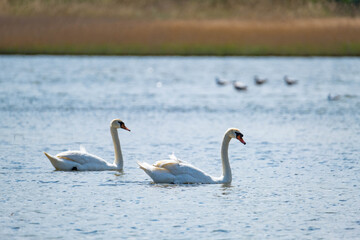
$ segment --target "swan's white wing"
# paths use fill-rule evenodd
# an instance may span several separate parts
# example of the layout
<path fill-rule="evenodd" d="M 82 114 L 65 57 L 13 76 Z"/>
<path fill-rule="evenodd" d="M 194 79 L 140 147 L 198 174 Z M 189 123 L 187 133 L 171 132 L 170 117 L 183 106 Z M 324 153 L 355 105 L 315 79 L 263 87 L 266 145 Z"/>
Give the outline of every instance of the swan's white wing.
<path fill-rule="evenodd" d="M 92 164 L 103 164 L 107 165 L 107 162 L 99 157 L 89 153 L 81 151 L 65 151 L 67 152 L 63 152 L 56 155 L 57 158 L 62 159 L 63 159 L 77 163 L 81 165 Z"/>
<path fill-rule="evenodd" d="M 175 165 L 175 166 L 181 163 L 186 163 L 182 161 L 175 156 L 173 152 L 170 156 L 169 154 L 169 160 L 161 160 L 157 161 L 152 165 L 155 167 L 162 168 L 166 168 L 166 166 L 170 166 Z"/>
<path fill-rule="evenodd" d="M 171 159 L 167 160 L 162 160 L 156 161 L 153 165 L 153 166 L 158 167 L 162 167 L 166 165 L 171 165 L 173 164 L 186 163 L 182 161 L 175 156 L 173 152 L 169 157 Z"/>
<path fill-rule="evenodd" d="M 179 165 L 177 164 L 184 163 L 178 160 L 161 160 L 156 162 L 152 165 L 155 167 L 159 167 L 162 168 L 166 166 Z"/>

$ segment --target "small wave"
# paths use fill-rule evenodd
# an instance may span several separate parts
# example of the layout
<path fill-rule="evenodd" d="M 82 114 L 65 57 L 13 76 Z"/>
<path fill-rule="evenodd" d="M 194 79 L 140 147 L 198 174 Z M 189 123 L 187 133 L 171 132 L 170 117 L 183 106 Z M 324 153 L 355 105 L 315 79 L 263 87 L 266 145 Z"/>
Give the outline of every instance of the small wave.
<path fill-rule="evenodd" d="M 88 235 L 97 234 L 98 232 L 98 230 L 93 230 L 95 231 L 82 232 L 82 234 Z"/>
<path fill-rule="evenodd" d="M 43 181 L 41 180 L 37 182 L 42 183 L 46 183 L 44 184 L 49 183 L 59 183 L 59 181 Z"/>
<path fill-rule="evenodd" d="M 229 233 L 232 231 L 221 229 L 217 229 L 212 231 L 214 233 Z"/>

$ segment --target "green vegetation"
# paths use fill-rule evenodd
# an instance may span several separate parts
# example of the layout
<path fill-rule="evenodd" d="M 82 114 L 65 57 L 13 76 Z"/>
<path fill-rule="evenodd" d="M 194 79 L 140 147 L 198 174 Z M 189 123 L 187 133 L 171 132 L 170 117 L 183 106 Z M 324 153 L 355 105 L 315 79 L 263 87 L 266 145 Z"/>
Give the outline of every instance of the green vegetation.
<path fill-rule="evenodd" d="M 319 46 L 284 46 L 276 48 L 277 47 L 261 46 L 251 46 L 221 45 L 217 46 L 209 45 L 166 45 L 156 48 L 150 48 L 142 45 L 122 46 L 114 45 L 80 46 L 45 46 L 45 45 L 26 48 L 10 48 L 0 50 L 0 54 L 37 54 L 66 55 L 124 55 L 147 56 L 168 55 L 191 56 L 206 56 L 210 55 L 215 56 L 315 56 L 329 56 L 329 51 L 331 56 L 359 56 L 360 48 L 360 43 L 358 44 L 350 44 L 328 47 L 319 48 Z"/>

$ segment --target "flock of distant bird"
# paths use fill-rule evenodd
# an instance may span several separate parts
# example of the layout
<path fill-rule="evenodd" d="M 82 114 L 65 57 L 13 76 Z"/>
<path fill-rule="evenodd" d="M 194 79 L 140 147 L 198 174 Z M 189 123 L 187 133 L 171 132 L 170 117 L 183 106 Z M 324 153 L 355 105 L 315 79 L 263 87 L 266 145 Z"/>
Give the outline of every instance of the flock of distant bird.
<path fill-rule="evenodd" d="M 232 83 L 233 86 L 236 90 L 243 91 L 247 90 L 247 84 L 246 86 L 243 82 L 237 81 L 230 81 L 217 77 L 215 79 L 217 85 L 224 86 Z M 259 76 L 254 76 L 254 83 L 257 85 L 262 85 L 269 81 L 268 80 L 264 78 L 263 79 L 258 77 Z M 288 78 L 288 76 L 284 76 L 284 81 L 288 86 L 294 85 L 298 83 L 298 80 Z"/>
<path fill-rule="evenodd" d="M 231 81 L 221 78 L 217 77 L 215 79 L 217 85 L 222 86 L 230 84 L 232 84 L 234 88 L 235 89 L 239 91 L 246 91 L 248 87 L 247 86 L 247 85 L 240 81 L 235 81 L 237 80 Z M 295 79 L 290 79 L 286 74 L 284 77 L 284 81 L 286 85 L 291 86 L 297 84 L 299 81 Z M 254 77 L 254 83 L 257 85 L 262 85 L 269 81 L 265 78 L 259 78 L 256 74 Z M 328 101 L 336 101 L 340 99 L 340 95 L 333 95 L 329 94 L 327 97 Z"/>
<path fill-rule="evenodd" d="M 216 77 L 215 80 L 216 84 L 220 86 L 224 86 L 230 84 L 232 84 L 235 89 L 239 91 L 246 91 L 247 89 L 247 85 L 242 82 L 234 80 L 235 81 L 232 81 L 226 80 L 222 78 Z M 295 79 L 290 79 L 286 74 L 284 77 L 284 81 L 286 85 L 291 86 L 296 84 L 300 81 Z M 254 83 L 257 85 L 261 85 L 267 82 L 268 80 L 265 78 L 259 78 L 259 77 L 255 75 L 254 78 Z M 331 95 L 330 92 L 327 98 L 330 101 L 336 101 L 340 99 L 340 95 Z"/>

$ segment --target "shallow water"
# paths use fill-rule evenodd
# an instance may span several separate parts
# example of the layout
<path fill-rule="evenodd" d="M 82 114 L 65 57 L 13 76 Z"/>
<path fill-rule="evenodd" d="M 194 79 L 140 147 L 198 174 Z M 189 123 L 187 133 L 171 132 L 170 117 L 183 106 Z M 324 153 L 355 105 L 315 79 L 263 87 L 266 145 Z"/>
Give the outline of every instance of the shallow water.
<path fill-rule="evenodd" d="M 360 238 L 360 136 L 360 58 L 258 58 L 234 57 L 228 58 L 206 57 L 85 57 L 57 56 L 0 56 L 0 239 L 11 239 L 131 238 L 138 239 L 302 239 L 306 238 L 345 239 Z M 234 180 L 228 185 L 174 185 L 152 184 L 150 178 L 137 167 L 136 161 L 152 162 L 165 158 L 172 153 L 213 175 L 221 175 L 220 146 L 225 130 L 230 127 L 237 127 L 243 132 L 247 146 L 231 141 L 229 155 Z M 124 160 L 124 172 L 69 172 L 55 171 L 42 152 L 56 153 L 85 146 L 88 151 L 113 162 L 113 148 L 108 123 L 114 118 L 121 118 L 132 131 L 119 131 Z M 248 92 L 238 92 L 230 86 L 218 87 L 214 80 L 216 76 L 242 81 L 248 85 Z M 285 86 L 282 79 L 285 74 L 300 80 L 299 84 L 291 87 Z M 262 86 L 254 86 L 253 79 L 254 74 L 267 77 L 270 81 Z M 327 101 L 328 93 L 341 95 L 339 101 Z"/>

